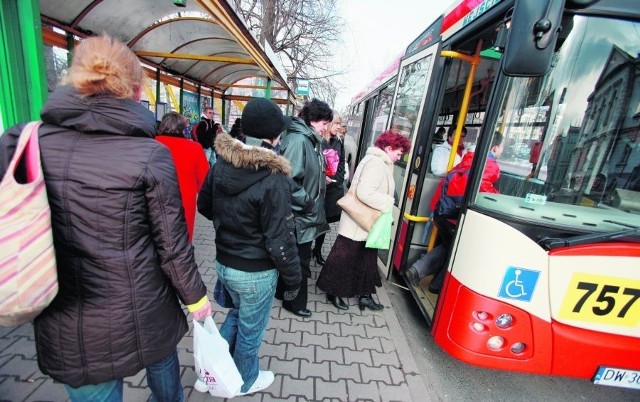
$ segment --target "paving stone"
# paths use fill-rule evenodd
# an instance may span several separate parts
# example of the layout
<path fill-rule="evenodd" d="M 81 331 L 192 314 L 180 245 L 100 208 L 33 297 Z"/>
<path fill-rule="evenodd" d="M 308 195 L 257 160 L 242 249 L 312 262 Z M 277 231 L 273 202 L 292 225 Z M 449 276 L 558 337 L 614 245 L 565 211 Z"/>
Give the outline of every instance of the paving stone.
<path fill-rule="evenodd" d="M 35 359 L 36 355 L 35 342 L 31 340 L 24 336 L 15 336 L 11 342 L 2 352 L 2 354 L 9 353 L 15 355 L 20 355 L 28 359 Z"/>
<path fill-rule="evenodd" d="M 372 362 L 371 354 L 369 350 L 357 351 L 351 350 L 347 353 L 345 353 L 345 364 L 358 363 L 362 363 L 371 366 Z"/>
<path fill-rule="evenodd" d="M 316 358 L 315 362 L 322 362 L 324 361 L 335 362 L 339 364 L 344 364 L 344 351 L 346 350 L 348 354 L 349 350 L 348 349 L 340 348 L 331 349 L 327 349 L 321 350 Z"/>
<path fill-rule="evenodd" d="M 389 371 L 387 366 L 373 367 L 361 364 L 360 366 L 362 378 L 362 382 L 380 381 L 388 384 L 392 384 Z"/>
<path fill-rule="evenodd" d="M 296 331 L 292 332 L 280 330 L 276 331 L 274 343 L 278 344 L 287 343 L 291 343 L 296 345 L 300 345 L 302 341 L 303 337 L 303 332 Z"/>
<path fill-rule="evenodd" d="M 7 378 L 2 384 L 0 388 L 0 400 L 5 401 L 32 401 L 28 398 L 37 391 L 41 387 L 48 383 L 44 378 L 37 381 L 29 382 L 14 378 L 12 379 Z M 53 399 L 48 399 L 48 401 L 53 401 Z M 42 391 L 46 393 L 46 389 Z M 48 388 L 53 387 L 49 386 Z"/>
<path fill-rule="evenodd" d="M 401 367 L 399 359 L 397 353 L 393 352 L 387 353 L 382 353 L 375 351 L 371 351 L 371 355 L 373 360 L 373 366 L 379 366 L 383 365 L 386 366 Z"/>
<path fill-rule="evenodd" d="M 317 378 L 315 381 L 315 400 L 325 400 L 329 398 L 335 398 L 340 401 L 343 401 L 347 399 L 347 393 L 346 382 L 345 380 L 331 381 L 325 381 L 321 379 Z"/>
<path fill-rule="evenodd" d="M 283 344 L 269 344 L 263 342 L 260 347 L 260 352 L 259 352 L 261 356 L 266 356 L 283 357 L 287 351 L 287 346 L 289 345 Z M 292 360 L 289 357 L 288 360 Z"/>
<path fill-rule="evenodd" d="M 13 355 L 11 354 L 3 354 L 5 355 L 0 355 L 0 367 L 4 366 L 7 362 L 13 358 Z"/>
<path fill-rule="evenodd" d="M 15 377 L 19 380 L 26 381 L 29 379 L 42 376 L 37 367 L 37 361 L 32 359 L 27 359 L 18 355 L 14 355 L 5 365 L 0 368 L 0 376 L 11 376 Z"/>
<path fill-rule="evenodd" d="M 365 332 L 365 336 L 369 338 L 378 337 L 390 339 L 393 339 L 390 332 L 388 327 L 384 326 L 385 327 L 378 327 L 368 326 L 364 325 Z"/>
<path fill-rule="evenodd" d="M 344 336 L 353 335 L 366 336 L 364 325 L 353 325 L 341 324 L 341 334 Z"/>
<path fill-rule="evenodd" d="M 340 335 L 340 331 L 341 331 L 339 323 L 325 323 L 320 322 L 316 323 L 316 334 L 323 334 L 336 335 Z"/>
<path fill-rule="evenodd" d="M 352 317 L 352 324 L 355 325 L 361 325 L 376 326 L 376 325 L 373 314 L 367 313 L 368 314 L 354 314 Z M 364 310 L 366 311 L 368 312 L 368 310 Z"/>
<path fill-rule="evenodd" d="M 301 379 L 293 378 L 289 376 L 283 376 L 282 385 L 282 391 L 281 395 L 288 397 L 295 395 L 297 397 L 307 398 L 307 400 L 314 400 L 314 396 L 310 392 L 313 388 L 313 379 Z"/>
<path fill-rule="evenodd" d="M 327 319 L 325 322 L 329 324 L 338 323 L 343 323 L 347 325 L 352 325 L 352 314 L 340 314 L 334 311 L 328 311 L 327 314 Z"/>
<path fill-rule="evenodd" d="M 331 381 L 340 380 L 338 379 L 352 380 L 356 382 L 362 382 L 362 377 L 360 373 L 360 367 L 358 363 L 354 363 L 349 365 L 341 364 L 334 362 L 330 362 L 330 371 Z"/>
<path fill-rule="evenodd" d="M 30 394 L 26 401 L 52 401 L 59 402 L 70 401 L 70 398 L 64 386 L 60 383 L 56 383 L 46 384 L 43 377 L 42 385 L 37 387 L 34 392 Z"/>
<path fill-rule="evenodd" d="M 286 354 L 284 355 L 286 360 L 301 359 L 307 360 L 307 361 L 311 362 L 315 361 L 315 347 L 305 347 L 288 344 L 290 345 L 283 345 L 286 346 Z M 277 356 L 283 356 L 281 354 Z"/>
<path fill-rule="evenodd" d="M 382 338 L 378 338 L 382 346 L 382 351 L 386 353 L 392 352 L 396 350 L 396 346 L 393 340 L 393 339 Z"/>
<path fill-rule="evenodd" d="M 288 375 L 293 378 L 301 378 L 300 365 L 303 360 L 297 359 L 291 360 L 287 360 L 281 359 L 277 357 L 269 357 L 268 362 L 267 369 L 273 371 L 277 375 Z"/>
<path fill-rule="evenodd" d="M 328 348 L 329 343 L 327 334 L 322 334 L 318 335 L 307 333 L 302 333 L 302 341 L 301 346 L 314 346 L 322 348 Z"/>
<path fill-rule="evenodd" d="M 268 328 L 272 328 L 277 330 L 290 331 L 295 331 L 291 326 L 292 322 L 293 321 L 287 318 L 283 319 L 276 315 L 275 318 L 272 314 L 272 316 L 269 323 Z"/>
<path fill-rule="evenodd" d="M 296 331 L 300 332 L 315 333 L 316 322 L 313 320 L 291 319 L 290 332 L 296 332 Z M 293 316 L 290 312 L 285 312 L 290 315 Z"/>
<path fill-rule="evenodd" d="M 332 348 L 342 347 L 350 349 L 356 349 L 356 345 L 355 336 L 350 336 L 352 335 L 346 336 L 329 334 L 329 347 Z"/>
<path fill-rule="evenodd" d="M 327 381 L 331 380 L 330 371 L 330 362 L 313 363 L 303 360 L 300 363 L 301 368 L 300 371 L 301 373 L 300 378 L 318 377 L 323 379 Z"/>
<path fill-rule="evenodd" d="M 405 374 L 401 369 L 401 368 L 391 366 L 387 366 L 387 367 L 389 371 L 391 382 L 391 384 L 396 385 L 402 384 L 406 381 Z"/>
<path fill-rule="evenodd" d="M 277 331 L 277 329 L 275 328 L 267 328 L 264 334 L 263 338 L 263 342 L 268 343 L 275 343 L 275 339 Z"/>
<path fill-rule="evenodd" d="M 295 396 L 290 396 L 290 397 L 286 399 L 282 397 L 274 397 L 270 395 L 264 395 L 262 402 L 272 402 L 279 401 L 279 402 L 286 401 L 291 402 L 295 402 L 299 399 Z M 238 398 L 234 398 L 233 401 L 235 402 Z"/>
<path fill-rule="evenodd" d="M 380 401 L 379 389 L 376 383 L 364 383 L 347 380 L 348 401 Z"/>
<path fill-rule="evenodd" d="M 382 383 L 378 383 L 380 395 L 382 401 L 401 401 L 405 402 L 418 401 L 423 402 L 428 400 L 427 394 L 418 395 L 418 399 L 413 398 L 407 384 L 393 385 L 389 385 Z"/>
<path fill-rule="evenodd" d="M 355 349 L 358 350 L 365 350 L 365 349 L 377 351 L 382 351 L 382 347 L 380 342 L 380 338 L 367 338 L 360 336 L 354 336 L 355 344 Z"/>

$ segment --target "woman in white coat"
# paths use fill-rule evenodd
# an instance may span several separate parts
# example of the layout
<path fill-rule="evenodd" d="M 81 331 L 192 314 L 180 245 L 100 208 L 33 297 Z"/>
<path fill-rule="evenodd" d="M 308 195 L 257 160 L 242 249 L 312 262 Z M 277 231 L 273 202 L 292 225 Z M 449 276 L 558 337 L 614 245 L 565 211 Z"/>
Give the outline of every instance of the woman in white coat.
<path fill-rule="evenodd" d="M 359 295 L 359 307 L 361 311 L 367 307 L 373 310 L 380 310 L 384 307 L 372 299 L 371 294 L 376 292 L 376 287 L 382 287 L 376 261 L 377 249 L 365 248 L 368 231 L 355 222 L 347 213 L 343 212 L 340 219 L 338 235 L 317 281 L 317 286 L 327 293 L 327 299 L 335 305 L 346 305 L 342 299 Z M 389 130 L 382 133 L 376 140 L 374 146 L 369 148 L 354 174 L 352 185 L 356 186 L 356 195 L 361 202 L 384 213 L 393 207 L 395 185 L 393 177 L 393 166 L 402 156 L 410 150 L 410 141 L 404 136 Z"/>

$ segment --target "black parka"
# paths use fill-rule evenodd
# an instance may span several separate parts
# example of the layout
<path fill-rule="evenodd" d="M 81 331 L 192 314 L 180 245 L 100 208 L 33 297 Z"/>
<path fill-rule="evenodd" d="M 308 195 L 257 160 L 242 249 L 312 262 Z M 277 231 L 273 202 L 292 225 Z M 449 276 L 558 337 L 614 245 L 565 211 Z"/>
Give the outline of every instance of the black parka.
<path fill-rule="evenodd" d="M 247 145 L 225 133 L 221 133 L 216 137 L 215 144 L 218 160 L 210 171 L 200 191 L 197 202 L 199 212 L 212 221 L 216 232 L 216 260 L 226 266 L 246 272 L 256 272 L 277 269 L 287 289 L 295 289 L 299 287 L 301 273 L 294 231 L 294 218 L 292 212 L 290 166 L 287 160 L 269 149 Z"/>
<path fill-rule="evenodd" d="M 180 301 L 187 305 L 196 303 L 206 295 L 206 288 L 199 274 L 188 235 L 175 170 L 169 150 L 152 138 L 155 131 L 155 117 L 137 102 L 104 96 L 82 97 L 72 87 L 61 87 L 51 94 L 41 113 L 44 124 L 39 130 L 41 157 L 52 216 L 52 223 L 58 270 L 59 292 L 53 302 L 34 322 L 38 363 L 41 371 L 57 380 L 75 387 L 103 382 L 132 375 L 169 355 L 189 328 Z M 0 173 L 4 174 L 21 128 L 17 126 L 0 136 Z"/>
<path fill-rule="evenodd" d="M 290 161 L 292 171 L 291 175 L 294 182 L 292 196 L 294 200 L 294 208 L 297 242 L 301 244 L 310 242 L 322 234 L 329 232 L 330 228 L 326 220 L 324 208 L 324 202 L 326 190 L 324 157 L 322 151 L 322 140 L 313 127 L 309 127 L 302 118 L 294 117 L 290 125 L 282 135 L 280 146 L 282 155 Z M 312 210 L 302 210 L 297 206 L 306 204 L 302 200 L 311 199 L 316 203 Z"/>

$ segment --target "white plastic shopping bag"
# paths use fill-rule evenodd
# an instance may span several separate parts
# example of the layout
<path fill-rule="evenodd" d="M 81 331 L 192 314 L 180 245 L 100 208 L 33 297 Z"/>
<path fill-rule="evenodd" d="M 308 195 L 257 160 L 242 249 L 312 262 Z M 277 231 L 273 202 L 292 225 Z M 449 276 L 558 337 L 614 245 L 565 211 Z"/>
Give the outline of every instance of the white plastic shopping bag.
<path fill-rule="evenodd" d="M 213 396 L 227 398 L 232 398 L 238 394 L 243 384 L 242 378 L 229 351 L 228 343 L 220 334 L 212 317 L 210 316 L 205 319 L 204 326 L 196 320 L 193 320 L 194 330 L 194 351 L 195 369 L 199 379 L 207 385 L 209 393 Z"/>

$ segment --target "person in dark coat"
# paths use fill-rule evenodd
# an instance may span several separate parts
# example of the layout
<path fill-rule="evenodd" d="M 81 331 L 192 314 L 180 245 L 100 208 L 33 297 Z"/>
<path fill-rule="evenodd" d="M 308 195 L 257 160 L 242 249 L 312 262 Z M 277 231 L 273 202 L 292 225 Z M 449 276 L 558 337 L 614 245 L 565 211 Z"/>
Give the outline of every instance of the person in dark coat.
<path fill-rule="evenodd" d="M 310 264 L 313 240 L 322 234 L 328 232 L 330 228 L 326 221 L 324 209 L 324 202 L 326 187 L 324 157 L 322 153 L 322 139 L 320 135 L 326 128 L 333 118 L 333 112 L 327 103 L 314 98 L 305 104 L 298 116 L 293 118 L 291 124 L 282 136 L 280 147 L 281 153 L 290 161 L 292 168 L 292 176 L 294 183 L 293 202 L 298 248 L 302 272 L 301 290 L 296 299 L 289 301 L 283 301 L 283 307 L 294 314 L 301 317 L 310 317 L 312 312 L 307 309 L 307 279 L 310 275 Z M 315 201 L 315 206 L 309 213 L 304 209 L 309 199 Z M 243 128 L 246 134 L 251 135 L 247 130 L 247 122 L 243 117 Z M 282 287 L 279 283 L 279 289 L 276 294 L 277 298 L 282 298 Z"/>
<path fill-rule="evenodd" d="M 51 93 L 41 112 L 43 124 L 39 131 L 42 164 L 52 215 L 52 225 L 58 272 L 59 292 L 53 301 L 34 321 L 38 365 L 42 372 L 63 383 L 73 401 L 100 400 L 122 400 L 124 378 L 146 369 L 148 384 L 156 400 L 183 401 L 177 345 L 189 328 L 180 301 L 200 320 L 211 314 L 211 309 L 188 236 L 175 169 L 169 150 L 154 139 L 156 116 L 136 101 L 141 93 L 144 72 L 135 54 L 125 45 L 106 36 L 86 38 L 76 49 L 65 85 Z M 4 175 L 22 125 L 10 129 L 0 137 L 0 173 Z"/>
<path fill-rule="evenodd" d="M 272 371 L 259 371 L 259 350 L 269 319 L 278 277 L 285 287 L 283 298 L 290 301 L 299 293 L 301 276 L 300 263 L 297 253 L 291 191 L 291 166 L 285 158 L 264 147 L 246 145 L 224 133 L 218 135 L 214 146 L 220 158 L 209 173 L 197 201 L 198 211 L 213 222 L 216 235 L 216 267 L 218 278 L 229 292 L 233 305 L 220 329 L 220 333 L 229 342 L 231 354 L 244 381 L 240 395 L 253 393 L 268 387 L 275 380 Z M 255 98 L 245 105 L 242 116 L 246 134 L 274 145 L 278 142 L 281 133 L 290 121 L 272 101 L 262 98 Z"/>
<path fill-rule="evenodd" d="M 338 155 L 338 163 L 333 174 L 329 175 L 329 169 L 327 166 L 326 185 L 326 191 L 324 203 L 324 207 L 327 223 L 333 223 L 339 221 L 342 210 L 337 204 L 337 201 L 344 196 L 345 162 L 345 152 L 343 143 L 338 134 L 342 131 L 342 118 L 338 112 L 333 110 L 333 119 L 322 134 L 323 140 L 322 145 L 324 154 L 327 150 L 332 150 Z M 313 250 L 313 256 L 319 265 L 324 265 L 325 261 L 322 255 L 322 247 L 324 242 L 325 234 L 323 233 L 315 239 Z"/>

